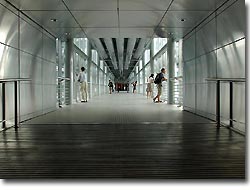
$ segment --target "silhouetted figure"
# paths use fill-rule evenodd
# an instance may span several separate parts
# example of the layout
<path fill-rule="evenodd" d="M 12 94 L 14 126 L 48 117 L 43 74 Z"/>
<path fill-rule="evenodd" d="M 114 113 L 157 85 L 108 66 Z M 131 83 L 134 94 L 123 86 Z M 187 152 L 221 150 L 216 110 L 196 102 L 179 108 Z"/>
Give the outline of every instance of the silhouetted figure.
<path fill-rule="evenodd" d="M 133 87 L 133 93 L 136 93 L 136 89 L 137 81 L 136 81 L 132 83 Z"/>
<path fill-rule="evenodd" d="M 108 84 L 109 88 L 109 92 L 111 95 L 114 90 L 113 89 L 113 84 L 111 80 L 110 79 Z"/>
<path fill-rule="evenodd" d="M 128 92 L 126 93 L 129 93 L 129 83 L 128 81 L 125 85 L 126 88 L 124 89 Z"/>

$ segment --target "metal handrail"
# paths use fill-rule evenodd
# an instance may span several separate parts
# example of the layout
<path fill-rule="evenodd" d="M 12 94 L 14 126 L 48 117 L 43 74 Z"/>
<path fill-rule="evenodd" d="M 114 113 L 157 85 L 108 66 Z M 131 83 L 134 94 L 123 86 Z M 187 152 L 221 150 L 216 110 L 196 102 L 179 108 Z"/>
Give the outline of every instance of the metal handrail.
<path fill-rule="evenodd" d="M 231 82 L 246 82 L 246 79 L 244 78 L 207 78 L 204 80 L 209 81 L 216 81 Z"/>
<path fill-rule="evenodd" d="M 58 77 L 56 78 L 61 80 L 58 82 L 61 82 L 65 80 L 66 81 L 70 81 L 70 78 L 60 77 Z"/>
<path fill-rule="evenodd" d="M 183 77 L 181 76 L 176 77 L 170 78 L 170 80 L 171 82 L 180 81 L 180 78 L 182 81 Z"/>
<path fill-rule="evenodd" d="M 8 83 L 13 82 L 14 84 L 14 126 L 16 130 L 18 127 L 18 94 L 18 83 L 20 83 L 22 81 L 31 81 L 31 79 L 27 78 L 9 78 L 7 79 L 0 79 L 0 83 L 2 84 L 2 122 L 1 120 L 2 126 L 2 130 L 5 130 L 6 128 L 6 104 L 5 99 L 6 93 L 6 83 Z"/>
<path fill-rule="evenodd" d="M 173 92 L 174 97 L 172 98 L 174 98 L 174 102 L 179 106 L 177 107 L 181 107 L 183 103 L 183 94 L 182 90 L 180 90 L 183 86 L 183 76 L 179 76 L 171 78 L 170 79 L 169 81 L 173 84 L 173 88 L 174 87 L 172 92 Z M 175 96 L 178 94 L 178 97 Z"/>
<path fill-rule="evenodd" d="M 18 82 L 23 81 L 31 81 L 31 79 L 29 78 L 9 78 L 7 79 L 0 79 L 0 83 L 14 82 L 18 81 L 16 82 L 20 81 Z"/>
<path fill-rule="evenodd" d="M 72 80 L 70 78 L 62 77 L 58 76 L 60 77 L 57 77 L 58 81 L 57 92 L 57 101 L 60 108 L 62 105 L 62 100 L 63 100 L 65 99 L 61 97 L 61 93 L 63 92 L 60 92 L 64 90 L 64 92 L 69 90 L 69 87 L 65 86 L 60 86 L 63 85 L 63 82 L 70 81 Z"/>
<path fill-rule="evenodd" d="M 233 92 L 233 83 L 242 82 L 246 82 L 246 79 L 244 78 L 207 78 L 204 80 L 209 81 L 216 82 L 216 119 L 217 127 L 220 127 L 220 121 L 221 117 L 220 108 L 220 86 L 221 82 L 228 82 L 229 84 L 229 108 L 230 106 L 229 113 L 229 123 L 230 121 L 229 127 L 233 127 Z"/>

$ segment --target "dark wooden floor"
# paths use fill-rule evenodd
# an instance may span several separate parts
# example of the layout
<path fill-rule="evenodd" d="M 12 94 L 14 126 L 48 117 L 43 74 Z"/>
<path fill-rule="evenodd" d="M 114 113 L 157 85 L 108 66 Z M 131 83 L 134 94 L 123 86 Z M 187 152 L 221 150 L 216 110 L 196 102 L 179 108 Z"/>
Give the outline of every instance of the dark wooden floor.
<path fill-rule="evenodd" d="M 185 179 L 245 179 L 245 138 L 237 133 L 232 132 L 225 128 L 217 130 L 213 124 L 187 124 L 173 124 L 124 124 L 80 125 L 57 124 L 51 125 L 23 125 L 17 133 L 13 129 L 0 133 L 0 178 L 4 179 L 31 178 L 120 178 Z"/>

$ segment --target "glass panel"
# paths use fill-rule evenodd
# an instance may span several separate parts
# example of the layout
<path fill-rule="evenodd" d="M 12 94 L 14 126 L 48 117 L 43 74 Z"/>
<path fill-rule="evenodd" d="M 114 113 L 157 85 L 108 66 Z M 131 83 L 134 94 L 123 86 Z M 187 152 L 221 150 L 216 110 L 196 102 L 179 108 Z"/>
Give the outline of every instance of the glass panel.
<path fill-rule="evenodd" d="M 103 60 L 100 60 L 100 67 L 103 71 L 104 68 L 104 65 Z"/>
<path fill-rule="evenodd" d="M 167 38 L 155 38 L 153 39 L 154 47 L 154 55 L 156 55 L 159 51 L 160 50 L 161 50 L 163 46 L 167 44 Z"/>
<path fill-rule="evenodd" d="M 140 78 L 139 82 L 140 80 L 139 87 L 139 92 L 143 94 L 144 92 L 143 88 L 144 82 L 143 73 L 143 69 L 140 73 Z"/>
<path fill-rule="evenodd" d="M 66 63 L 65 56 L 65 48 L 66 44 L 67 43 L 63 42 L 61 44 L 61 48 L 60 50 L 58 45 L 57 50 L 57 55 L 59 55 L 59 51 L 61 51 L 62 58 L 61 60 L 61 64 L 59 68 L 59 57 L 57 60 L 57 65 L 58 63 L 57 70 L 57 76 L 60 77 L 64 78 L 65 76 L 65 61 Z M 57 98 L 58 106 L 61 106 L 65 104 L 65 80 L 59 79 L 57 79 Z M 60 71 L 59 69 L 60 67 Z"/>
<path fill-rule="evenodd" d="M 104 72 L 101 70 L 99 70 L 99 78 L 100 90 L 100 94 L 104 94 Z"/>
<path fill-rule="evenodd" d="M 145 68 L 145 77 L 146 83 L 148 79 L 151 74 L 151 70 L 150 65 L 147 65 Z"/>
<path fill-rule="evenodd" d="M 139 67 L 137 65 L 136 67 L 136 73 L 140 72 L 139 71 Z"/>
<path fill-rule="evenodd" d="M 180 58 L 179 54 L 180 50 L 181 46 L 180 48 L 179 42 L 175 42 L 174 45 L 174 50 L 175 72 L 174 77 L 176 77 L 177 78 L 173 81 L 174 89 L 174 104 L 177 104 L 178 106 L 182 106 L 183 102 L 183 90 L 182 77 L 182 73 L 181 70 L 183 69 L 179 67 L 181 66 L 180 61 L 181 61 Z"/>
<path fill-rule="evenodd" d="M 97 64 L 98 60 L 98 54 L 96 50 L 92 50 L 92 61 Z"/>
<path fill-rule="evenodd" d="M 86 38 L 74 38 L 74 40 L 73 41 L 76 46 L 87 55 L 88 41 L 88 39 Z"/>
<path fill-rule="evenodd" d="M 141 59 L 139 62 L 139 70 L 141 70 L 143 66 L 143 63 Z"/>
<path fill-rule="evenodd" d="M 147 49 L 144 54 L 144 61 L 146 65 L 150 60 L 150 51 L 151 50 Z"/>

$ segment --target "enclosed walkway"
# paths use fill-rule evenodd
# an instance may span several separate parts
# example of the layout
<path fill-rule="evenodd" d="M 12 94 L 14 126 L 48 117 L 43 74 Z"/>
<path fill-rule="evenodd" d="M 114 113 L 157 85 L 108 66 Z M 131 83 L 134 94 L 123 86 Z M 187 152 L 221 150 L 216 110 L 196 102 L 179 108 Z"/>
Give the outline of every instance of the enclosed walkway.
<path fill-rule="evenodd" d="M 178 107 L 162 103 L 153 103 L 151 99 L 147 100 L 143 95 L 120 93 L 115 94 L 99 96 L 86 103 L 79 103 L 33 119 L 23 123 L 17 132 L 11 129 L 0 133 L 0 178 L 109 178 L 139 178 L 176 179 L 180 178 L 191 179 L 195 178 L 208 179 L 243 179 L 245 175 L 245 137 L 222 127 L 218 130 L 214 122 L 182 110 Z"/>

